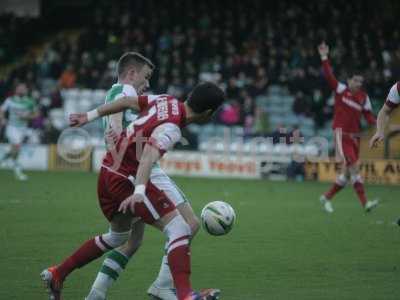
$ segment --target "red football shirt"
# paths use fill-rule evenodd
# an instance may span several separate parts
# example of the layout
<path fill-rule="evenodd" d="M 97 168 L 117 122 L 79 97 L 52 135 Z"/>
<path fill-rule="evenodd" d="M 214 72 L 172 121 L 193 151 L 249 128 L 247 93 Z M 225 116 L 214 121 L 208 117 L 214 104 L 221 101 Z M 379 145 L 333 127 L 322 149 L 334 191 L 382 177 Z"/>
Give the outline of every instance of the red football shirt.
<path fill-rule="evenodd" d="M 126 176 L 135 175 L 139 164 L 139 159 L 145 144 L 149 144 L 155 147 L 159 150 L 161 155 L 174 146 L 181 138 L 181 128 L 185 126 L 186 114 L 184 104 L 173 97 L 168 95 L 152 95 L 150 96 L 139 96 L 139 101 L 140 113 L 137 119 L 128 125 L 126 129 L 121 134 L 115 148 L 108 151 L 103 160 L 104 165 Z"/>
<path fill-rule="evenodd" d="M 338 81 L 334 75 L 328 60 L 323 60 L 322 64 L 324 73 L 329 85 L 335 93 L 334 97 L 335 99 L 334 107 L 333 130 L 341 129 L 344 134 L 348 133 L 352 134 L 360 132 L 360 125 L 361 117 L 363 116 L 369 124 L 376 124 L 376 119 L 372 112 L 371 102 L 367 94 L 361 90 L 353 94 L 346 85 Z"/>

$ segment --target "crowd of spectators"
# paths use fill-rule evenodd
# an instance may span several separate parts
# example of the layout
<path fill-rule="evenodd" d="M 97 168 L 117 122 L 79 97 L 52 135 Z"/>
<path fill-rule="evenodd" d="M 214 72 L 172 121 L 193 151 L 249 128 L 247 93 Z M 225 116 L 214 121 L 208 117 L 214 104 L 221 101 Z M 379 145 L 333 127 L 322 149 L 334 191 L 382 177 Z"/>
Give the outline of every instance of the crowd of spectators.
<path fill-rule="evenodd" d="M 6 91 L 17 79 L 27 81 L 33 89 L 45 94 L 50 103 L 46 107 L 60 107 L 62 103 L 59 90 L 65 88 L 108 88 L 115 80 L 115 65 L 118 58 L 124 51 L 138 51 L 151 58 L 157 67 L 151 82 L 151 90 L 156 93 L 170 93 L 183 98 L 198 80 L 214 80 L 225 86 L 229 100 L 219 115 L 219 122 L 230 125 L 244 125 L 249 128 L 260 127 L 264 116 L 257 106 L 255 99 L 266 92 L 269 85 L 279 85 L 287 88 L 295 98 L 293 109 L 295 113 L 314 118 L 318 126 L 323 126 L 331 113 L 327 105 L 329 91 L 321 75 L 319 58 L 316 51 L 317 44 L 324 39 L 331 47 L 331 57 L 335 72 L 340 79 L 345 80 L 349 68 L 361 69 L 365 73 L 367 91 L 373 99 L 383 99 L 388 87 L 400 77 L 400 52 L 398 19 L 395 13 L 396 1 L 388 1 L 379 3 L 368 1 L 265 1 L 258 0 L 244 1 L 201 1 L 187 0 L 171 1 L 139 0 L 117 4 L 107 1 L 98 1 L 77 36 L 61 35 L 46 46 L 42 54 L 35 60 L 16 69 L 1 83 Z M 4 63 L 11 51 L 0 44 L 0 62 Z M 7 29 L 0 26 L 1 42 L 9 39 Z"/>

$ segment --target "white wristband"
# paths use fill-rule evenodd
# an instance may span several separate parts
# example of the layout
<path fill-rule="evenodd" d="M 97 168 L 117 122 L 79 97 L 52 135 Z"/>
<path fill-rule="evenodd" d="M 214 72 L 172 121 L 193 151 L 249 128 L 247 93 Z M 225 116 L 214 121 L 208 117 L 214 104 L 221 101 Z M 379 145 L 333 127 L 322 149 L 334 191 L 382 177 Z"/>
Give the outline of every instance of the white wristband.
<path fill-rule="evenodd" d="M 92 110 L 88 112 L 87 113 L 87 118 L 89 122 L 90 122 L 98 118 L 99 117 L 99 113 L 98 113 L 97 109 L 93 109 L 95 110 Z"/>
<path fill-rule="evenodd" d="M 144 184 L 140 184 L 135 186 L 134 194 L 136 194 L 145 195 L 145 191 L 146 187 Z"/>

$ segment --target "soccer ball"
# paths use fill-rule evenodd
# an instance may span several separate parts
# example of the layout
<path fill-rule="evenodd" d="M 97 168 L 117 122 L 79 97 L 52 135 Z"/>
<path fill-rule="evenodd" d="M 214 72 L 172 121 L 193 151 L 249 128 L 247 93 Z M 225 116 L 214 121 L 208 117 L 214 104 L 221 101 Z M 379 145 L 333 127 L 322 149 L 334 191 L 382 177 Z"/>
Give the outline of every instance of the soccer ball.
<path fill-rule="evenodd" d="M 202 226 L 209 234 L 217 236 L 224 235 L 231 231 L 235 221 L 236 217 L 235 213 L 232 207 L 228 203 L 221 201 L 216 201 L 208 203 L 202 210 L 201 215 Z"/>

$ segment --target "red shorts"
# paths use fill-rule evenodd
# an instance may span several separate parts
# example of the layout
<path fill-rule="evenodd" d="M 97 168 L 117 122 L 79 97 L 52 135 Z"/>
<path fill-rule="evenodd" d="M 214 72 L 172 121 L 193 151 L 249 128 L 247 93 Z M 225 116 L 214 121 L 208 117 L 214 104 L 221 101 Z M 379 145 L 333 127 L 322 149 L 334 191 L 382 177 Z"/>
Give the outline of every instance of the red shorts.
<path fill-rule="evenodd" d="M 110 222 L 114 215 L 118 213 L 118 209 L 122 201 L 123 201 L 134 193 L 134 186 L 128 178 L 108 170 L 102 166 L 98 179 L 98 184 L 97 188 L 99 204 L 104 215 Z M 146 186 L 146 193 L 145 202 L 135 204 L 135 216 L 140 217 L 146 224 L 151 224 L 175 209 L 175 205 L 173 203 L 166 195 L 163 191 L 159 189 L 149 181 L 149 182 Z"/>
<path fill-rule="evenodd" d="M 359 159 L 360 138 L 349 134 L 344 134 L 339 131 L 335 131 L 335 135 L 336 155 L 343 160 L 345 160 L 346 166 L 351 166 L 355 164 Z"/>

